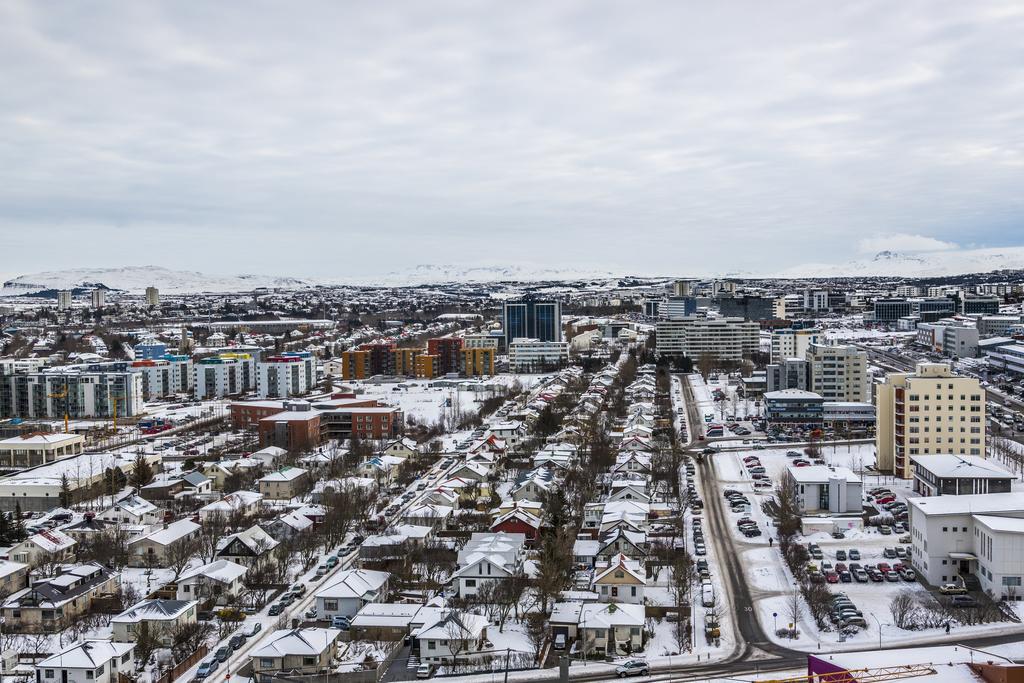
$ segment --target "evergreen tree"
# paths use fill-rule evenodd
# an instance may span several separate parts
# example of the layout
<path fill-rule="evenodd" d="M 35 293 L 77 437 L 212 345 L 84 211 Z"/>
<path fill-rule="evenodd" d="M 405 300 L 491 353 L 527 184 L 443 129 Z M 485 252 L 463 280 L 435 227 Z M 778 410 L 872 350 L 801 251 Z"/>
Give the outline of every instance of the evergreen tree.
<path fill-rule="evenodd" d="M 144 455 L 140 454 L 135 459 L 129 480 L 129 484 L 137 490 L 150 483 L 153 479 L 153 473 L 152 468 L 146 459 Z"/>
<path fill-rule="evenodd" d="M 27 533 L 25 529 L 20 502 L 16 503 L 15 515 L 10 528 L 11 541 L 18 542 L 27 538 Z"/>
<path fill-rule="evenodd" d="M 72 493 L 70 487 L 69 481 L 66 474 L 62 474 L 59 496 L 59 505 L 64 508 L 69 508 L 72 503 Z"/>

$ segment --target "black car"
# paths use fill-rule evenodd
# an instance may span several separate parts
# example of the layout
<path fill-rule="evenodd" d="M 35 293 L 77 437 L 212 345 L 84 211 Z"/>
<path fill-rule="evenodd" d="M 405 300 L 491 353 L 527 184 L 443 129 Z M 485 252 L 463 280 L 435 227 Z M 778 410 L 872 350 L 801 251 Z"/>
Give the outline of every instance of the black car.
<path fill-rule="evenodd" d="M 279 615 L 284 611 L 285 605 L 278 603 L 274 603 L 270 608 L 268 612 L 269 616 L 275 616 Z"/>
<path fill-rule="evenodd" d="M 244 634 L 241 633 L 237 633 L 230 638 L 229 645 L 232 650 L 237 650 L 246 642 L 246 638 Z"/>

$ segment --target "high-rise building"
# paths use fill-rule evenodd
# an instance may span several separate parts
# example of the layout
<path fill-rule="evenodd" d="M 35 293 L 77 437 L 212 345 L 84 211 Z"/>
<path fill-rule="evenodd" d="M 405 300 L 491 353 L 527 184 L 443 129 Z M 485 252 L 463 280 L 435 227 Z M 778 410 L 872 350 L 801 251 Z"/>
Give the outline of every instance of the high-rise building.
<path fill-rule="evenodd" d="M 689 296 L 678 297 L 676 296 L 670 296 L 665 300 L 660 308 L 660 311 L 665 319 L 672 320 L 677 320 L 690 317 L 695 315 L 697 311 L 697 301 L 695 297 Z"/>
<path fill-rule="evenodd" d="M 434 370 L 439 374 L 458 373 L 460 370 L 463 339 L 459 337 L 447 336 L 428 340 L 427 354 L 438 358 L 438 366 Z"/>
<path fill-rule="evenodd" d="M 805 358 L 807 351 L 811 344 L 818 343 L 821 332 L 816 328 L 805 328 L 797 329 L 779 329 L 771 335 L 771 362 L 778 363 L 789 358 Z"/>
<path fill-rule="evenodd" d="M 775 392 L 790 389 L 810 391 L 811 382 L 810 371 L 810 363 L 804 359 L 796 358 L 784 358 L 780 362 L 769 364 L 766 368 L 766 392 Z"/>
<path fill-rule="evenodd" d="M 491 348 L 464 348 L 460 351 L 461 355 L 460 373 L 466 377 L 489 375 L 494 375 L 495 359 L 495 349 Z"/>
<path fill-rule="evenodd" d="M 59 311 L 70 310 L 72 307 L 72 297 L 73 295 L 71 290 L 59 290 L 57 294 L 57 307 Z"/>
<path fill-rule="evenodd" d="M 807 349 L 805 357 L 810 366 L 810 383 L 809 390 L 819 394 L 828 402 L 847 402 L 868 403 L 871 399 L 871 387 L 869 383 L 867 369 L 868 364 L 866 352 L 852 345 L 830 345 L 811 343 Z"/>
<path fill-rule="evenodd" d="M 257 377 L 256 388 L 260 399 L 275 398 L 284 398 L 306 394 L 314 388 L 316 379 L 316 365 L 312 353 L 305 352 L 288 352 L 275 356 L 271 356 L 257 364 Z"/>
<path fill-rule="evenodd" d="M 196 399 L 215 398 L 236 395 L 254 389 L 256 384 L 256 362 L 252 355 L 245 353 L 223 353 L 217 356 L 205 358 L 195 363 L 194 368 L 195 377 L 193 382 Z"/>
<path fill-rule="evenodd" d="M 542 341 L 561 341 L 563 337 L 561 321 L 560 303 L 556 301 L 541 301 L 529 298 L 518 301 L 505 303 L 503 317 L 505 343 L 506 349 L 510 347 L 512 340 L 519 338 L 530 338 Z"/>
<path fill-rule="evenodd" d="M 914 475 L 910 457 L 940 454 L 985 456 L 986 403 L 985 392 L 978 379 L 956 375 L 946 363 L 919 363 L 914 373 L 894 373 L 887 375 L 884 382 L 878 385 L 876 394 L 877 414 L 876 448 L 878 470 L 903 478 L 910 478 Z"/>
<path fill-rule="evenodd" d="M 150 286 L 145 289 L 146 304 L 151 307 L 156 307 L 160 305 L 159 291 L 156 287 Z"/>
<path fill-rule="evenodd" d="M 694 282 L 690 280 L 677 280 L 672 283 L 671 290 L 671 296 L 678 297 L 688 297 L 693 296 Z"/>
<path fill-rule="evenodd" d="M 718 361 L 742 361 L 758 351 L 760 327 L 758 323 L 737 318 L 702 318 L 692 317 L 678 320 L 666 320 L 658 322 L 656 328 L 656 349 L 659 356 L 681 356 L 695 360 L 708 353 Z"/>
<path fill-rule="evenodd" d="M 87 371 L 80 372 L 22 373 L 0 376 L 0 417 L 42 418 L 59 419 L 66 414 L 71 418 L 111 418 L 115 411 L 120 418 L 137 415 L 143 409 L 142 379 L 138 374 L 127 371 Z"/>
<path fill-rule="evenodd" d="M 93 289 L 91 293 L 91 301 L 93 309 L 99 309 L 105 307 L 105 299 L 106 289 Z"/>
<path fill-rule="evenodd" d="M 774 319 L 776 316 L 774 299 L 756 296 L 723 296 L 718 299 L 720 314 L 725 317 L 740 317 L 746 320 L 762 321 Z"/>

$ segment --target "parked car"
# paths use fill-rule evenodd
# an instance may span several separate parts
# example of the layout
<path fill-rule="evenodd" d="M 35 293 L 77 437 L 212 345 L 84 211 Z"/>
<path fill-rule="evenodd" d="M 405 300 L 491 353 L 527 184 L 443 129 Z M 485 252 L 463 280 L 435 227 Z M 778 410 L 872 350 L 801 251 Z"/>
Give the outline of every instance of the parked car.
<path fill-rule="evenodd" d="M 219 662 L 214 658 L 205 661 L 200 664 L 195 675 L 195 680 L 201 680 L 206 678 L 213 674 L 219 666 Z"/>
<path fill-rule="evenodd" d="M 553 643 L 553 648 L 556 650 L 564 650 L 566 647 L 566 636 L 564 633 L 560 633 L 555 636 Z"/>
<path fill-rule="evenodd" d="M 649 675 L 649 667 L 646 661 L 638 659 L 631 659 L 616 667 L 616 675 L 621 678 L 637 675 L 644 676 Z"/>
<path fill-rule="evenodd" d="M 421 663 L 416 670 L 416 677 L 419 679 L 426 679 L 431 678 L 434 672 L 434 665 L 429 663 Z"/>
<path fill-rule="evenodd" d="M 948 583 L 940 585 L 939 592 L 946 595 L 964 595 L 968 592 L 966 587 L 955 583 Z"/>
<path fill-rule="evenodd" d="M 271 616 L 275 616 L 279 615 L 284 611 L 285 605 L 279 602 L 272 605 L 267 613 Z"/>
<path fill-rule="evenodd" d="M 238 650 L 246 641 L 246 636 L 240 631 L 233 635 L 229 641 L 229 645 L 232 650 Z"/>
<path fill-rule="evenodd" d="M 966 595 L 953 595 L 951 599 L 951 605 L 954 607 L 964 608 L 977 607 L 979 603 L 973 597 Z"/>

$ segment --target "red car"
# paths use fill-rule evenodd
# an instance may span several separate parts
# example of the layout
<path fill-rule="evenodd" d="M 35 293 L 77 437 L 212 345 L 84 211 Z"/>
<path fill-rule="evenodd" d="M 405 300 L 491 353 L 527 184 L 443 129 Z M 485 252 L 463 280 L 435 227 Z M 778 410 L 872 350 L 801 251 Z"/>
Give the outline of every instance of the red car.
<path fill-rule="evenodd" d="M 847 569 L 848 569 L 846 564 L 841 562 L 838 562 L 835 567 L 836 571 L 839 572 L 847 571 Z"/>
<path fill-rule="evenodd" d="M 840 579 L 838 573 L 834 572 L 829 572 L 826 576 L 826 581 L 832 584 L 839 583 Z"/>
<path fill-rule="evenodd" d="M 892 569 L 892 570 L 896 572 L 900 572 L 904 569 L 904 565 L 898 562 L 893 564 Z"/>
<path fill-rule="evenodd" d="M 877 499 L 875 501 L 877 504 L 882 505 L 895 501 L 895 497 L 891 496 L 885 496 Z"/>
<path fill-rule="evenodd" d="M 880 572 L 885 573 L 891 571 L 892 569 L 888 563 L 880 563 L 876 566 Z"/>

